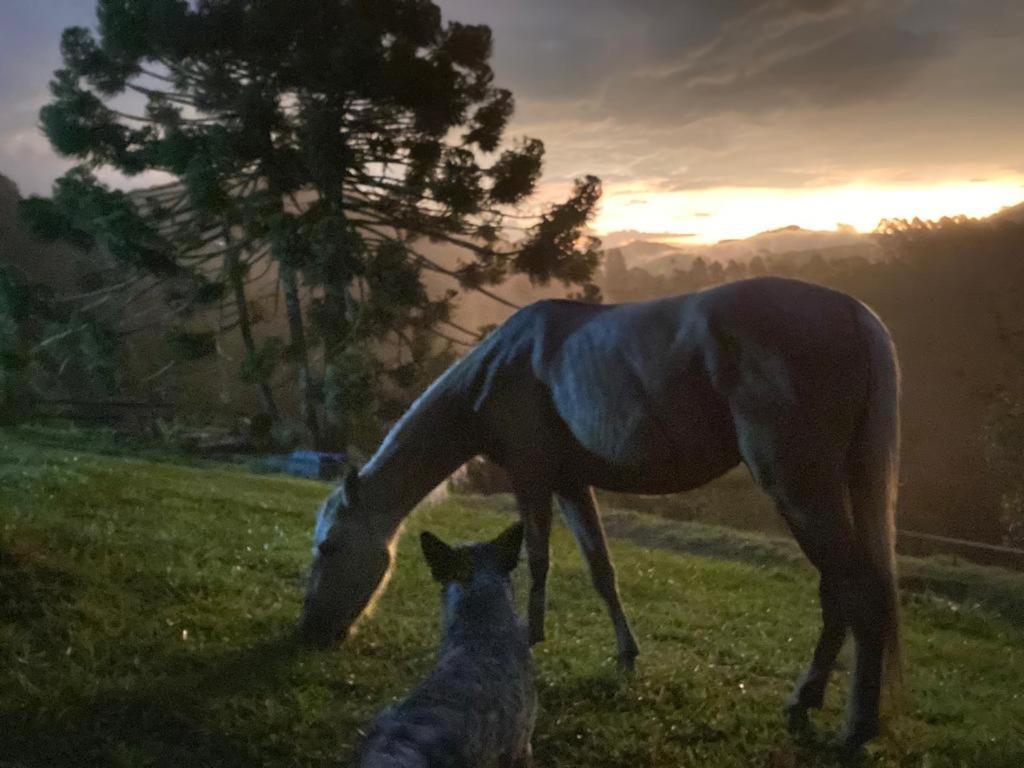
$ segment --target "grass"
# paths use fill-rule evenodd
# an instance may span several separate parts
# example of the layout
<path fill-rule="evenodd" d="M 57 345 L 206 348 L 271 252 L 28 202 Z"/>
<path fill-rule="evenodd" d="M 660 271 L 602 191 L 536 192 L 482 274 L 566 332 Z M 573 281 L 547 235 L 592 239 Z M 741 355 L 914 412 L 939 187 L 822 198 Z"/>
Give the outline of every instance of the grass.
<path fill-rule="evenodd" d="M 324 654 L 297 650 L 289 635 L 298 611 L 313 511 L 327 491 L 323 484 L 248 474 L 236 468 L 192 467 L 60 448 L 58 440 L 0 432 L 0 766 L 344 766 L 363 727 L 391 700 L 402 695 L 431 665 L 438 635 L 437 593 L 411 535 L 426 526 L 451 539 L 489 538 L 508 523 L 504 500 L 455 499 L 412 515 L 400 546 L 398 571 L 376 613 L 343 648 Z M 622 593 L 643 650 L 636 677 L 625 679 L 614 669 L 612 631 L 565 529 L 556 529 L 547 642 L 535 650 L 542 708 L 534 741 L 539 766 L 829 766 L 837 762 L 826 741 L 839 729 L 847 676 L 842 672 L 817 718 L 821 738 L 795 745 L 782 727 L 780 705 L 809 656 L 818 628 L 814 574 L 787 543 L 612 510 L 607 516 Z M 1019 766 L 1024 764 L 1024 576 L 932 561 L 907 561 L 905 605 L 909 681 L 904 703 L 870 753 L 873 766 Z"/>

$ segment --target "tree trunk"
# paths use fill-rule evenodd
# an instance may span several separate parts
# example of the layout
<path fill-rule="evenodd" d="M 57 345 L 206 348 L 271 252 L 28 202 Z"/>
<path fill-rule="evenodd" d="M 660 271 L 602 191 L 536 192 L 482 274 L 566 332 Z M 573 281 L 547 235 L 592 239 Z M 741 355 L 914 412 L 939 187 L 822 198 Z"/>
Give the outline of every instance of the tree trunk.
<path fill-rule="evenodd" d="M 316 398 L 313 387 L 302 315 L 301 302 L 295 270 L 283 263 L 279 269 L 284 292 L 285 306 L 290 335 L 290 344 L 298 365 L 298 377 L 301 417 L 313 443 L 313 448 L 319 450 L 321 446 L 320 426 L 316 408 Z"/>
<path fill-rule="evenodd" d="M 226 256 L 225 266 L 233 292 L 238 314 L 239 327 L 246 352 L 251 360 L 255 360 L 257 352 L 252 330 L 252 326 L 244 286 L 244 276 L 241 271 L 237 249 L 232 251 Z M 266 412 L 274 422 L 279 421 L 280 413 L 269 382 L 261 378 L 258 385 Z"/>

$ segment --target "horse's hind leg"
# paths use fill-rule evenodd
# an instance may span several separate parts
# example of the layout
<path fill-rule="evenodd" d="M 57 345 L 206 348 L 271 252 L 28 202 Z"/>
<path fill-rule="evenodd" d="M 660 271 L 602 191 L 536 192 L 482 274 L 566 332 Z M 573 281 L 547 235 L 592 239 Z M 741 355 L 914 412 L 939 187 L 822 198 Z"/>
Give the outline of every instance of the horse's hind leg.
<path fill-rule="evenodd" d="M 751 441 L 740 443 L 745 460 L 755 479 L 773 499 L 804 553 L 820 573 L 819 594 L 823 626 L 810 665 L 800 677 L 784 708 L 790 730 L 799 730 L 807 726 L 807 710 L 822 707 L 829 678 L 851 622 L 844 594 L 846 581 L 853 570 L 855 538 L 845 505 L 840 456 L 829 457 L 827 449 L 812 458 L 805 455 L 802 461 L 781 461 L 779 455 L 769 455 Z"/>
<path fill-rule="evenodd" d="M 795 689 L 786 704 L 785 712 L 790 730 L 797 731 L 805 729 L 808 725 L 807 716 L 808 709 L 822 707 L 827 686 L 837 656 L 847 636 L 847 626 L 835 580 L 823 572 L 819 585 L 819 594 L 823 627 L 815 648 L 811 664 L 798 680 Z"/>
<path fill-rule="evenodd" d="M 888 606 L 885 580 L 878 576 L 869 558 L 865 555 L 857 559 L 858 566 L 844 585 L 843 604 L 856 641 L 855 666 L 846 716 L 847 722 L 842 747 L 848 752 L 855 752 L 879 733 L 879 713 L 883 675 L 883 662 L 886 640 L 885 629 L 888 624 Z"/>
<path fill-rule="evenodd" d="M 509 762 L 507 764 L 509 768 L 533 768 L 532 746 L 528 743 L 522 753 Z"/>
<path fill-rule="evenodd" d="M 824 626 L 810 666 L 800 679 L 787 705 L 786 712 L 791 727 L 798 727 L 805 721 L 807 709 L 821 705 L 828 679 L 848 628 L 852 629 L 856 645 L 856 660 L 847 712 L 846 732 L 843 738 L 843 748 L 853 752 L 879 733 L 878 723 L 886 613 L 885 592 L 868 558 L 857 541 L 839 494 L 819 495 L 817 504 L 795 503 L 793 494 L 776 490 L 778 503 L 802 549 L 821 574 L 820 594 Z"/>
<path fill-rule="evenodd" d="M 588 486 L 565 491 L 559 490 L 556 495 L 561 510 L 571 530 L 588 565 L 593 585 L 605 603 L 615 629 L 620 665 L 627 669 L 632 669 L 639 650 L 621 604 L 615 573 L 609 557 L 606 540 L 592 491 Z"/>

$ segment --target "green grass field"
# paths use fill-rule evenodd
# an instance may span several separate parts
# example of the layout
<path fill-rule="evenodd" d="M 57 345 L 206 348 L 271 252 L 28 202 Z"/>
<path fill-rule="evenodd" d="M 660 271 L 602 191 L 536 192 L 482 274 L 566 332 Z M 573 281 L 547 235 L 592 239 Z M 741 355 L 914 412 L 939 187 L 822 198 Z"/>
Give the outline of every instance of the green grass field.
<path fill-rule="evenodd" d="M 391 700 L 402 695 L 430 666 L 438 638 L 438 596 L 412 535 L 426 526 L 450 540 L 489 537 L 509 523 L 506 500 L 457 499 L 413 514 L 401 543 L 398 571 L 376 613 L 343 648 L 323 655 L 295 649 L 289 635 L 298 612 L 313 512 L 328 489 L 322 484 L 245 473 L 239 469 L 184 466 L 54 447 L 61 441 L 0 432 L 0 766 L 344 766 L 363 727 Z M 827 744 L 840 725 L 847 678 L 841 671 L 817 722 L 821 738 L 795 745 L 783 728 L 780 706 L 809 655 L 818 630 L 815 574 L 788 543 L 609 510 L 607 519 L 624 600 L 643 650 L 635 677 L 625 679 L 614 668 L 612 631 L 565 529 L 556 530 L 547 642 L 536 650 L 541 707 L 534 743 L 537 766 L 809 766 L 837 764 Z M 870 750 L 869 763 L 881 766 L 1024 766 L 1024 576 L 939 562 L 912 561 L 904 564 L 908 686 L 901 708 L 887 718 L 886 733 Z"/>

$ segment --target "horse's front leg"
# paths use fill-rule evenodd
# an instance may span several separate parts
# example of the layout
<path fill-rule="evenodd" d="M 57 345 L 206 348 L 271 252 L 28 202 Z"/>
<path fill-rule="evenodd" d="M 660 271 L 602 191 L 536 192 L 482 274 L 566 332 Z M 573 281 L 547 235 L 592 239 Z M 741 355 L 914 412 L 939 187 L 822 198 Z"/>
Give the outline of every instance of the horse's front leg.
<path fill-rule="evenodd" d="M 550 535 L 552 518 L 551 491 L 531 490 L 516 493 L 518 507 L 525 526 L 525 543 L 531 580 L 528 604 L 528 622 L 530 643 L 535 644 L 545 639 L 544 626 L 546 602 L 546 584 L 550 561 Z"/>
<path fill-rule="evenodd" d="M 611 563 L 603 528 L 592 491 L 588 486 L 558 492 L 557 496 L 560 508 L 571 530 L 588 565 L 593 585 L 605 603 L 615 630 L 618 649 L 618 659 L 621 667 L 632 671 L 639 649 L 621 604 L 615 573 Z"/>

